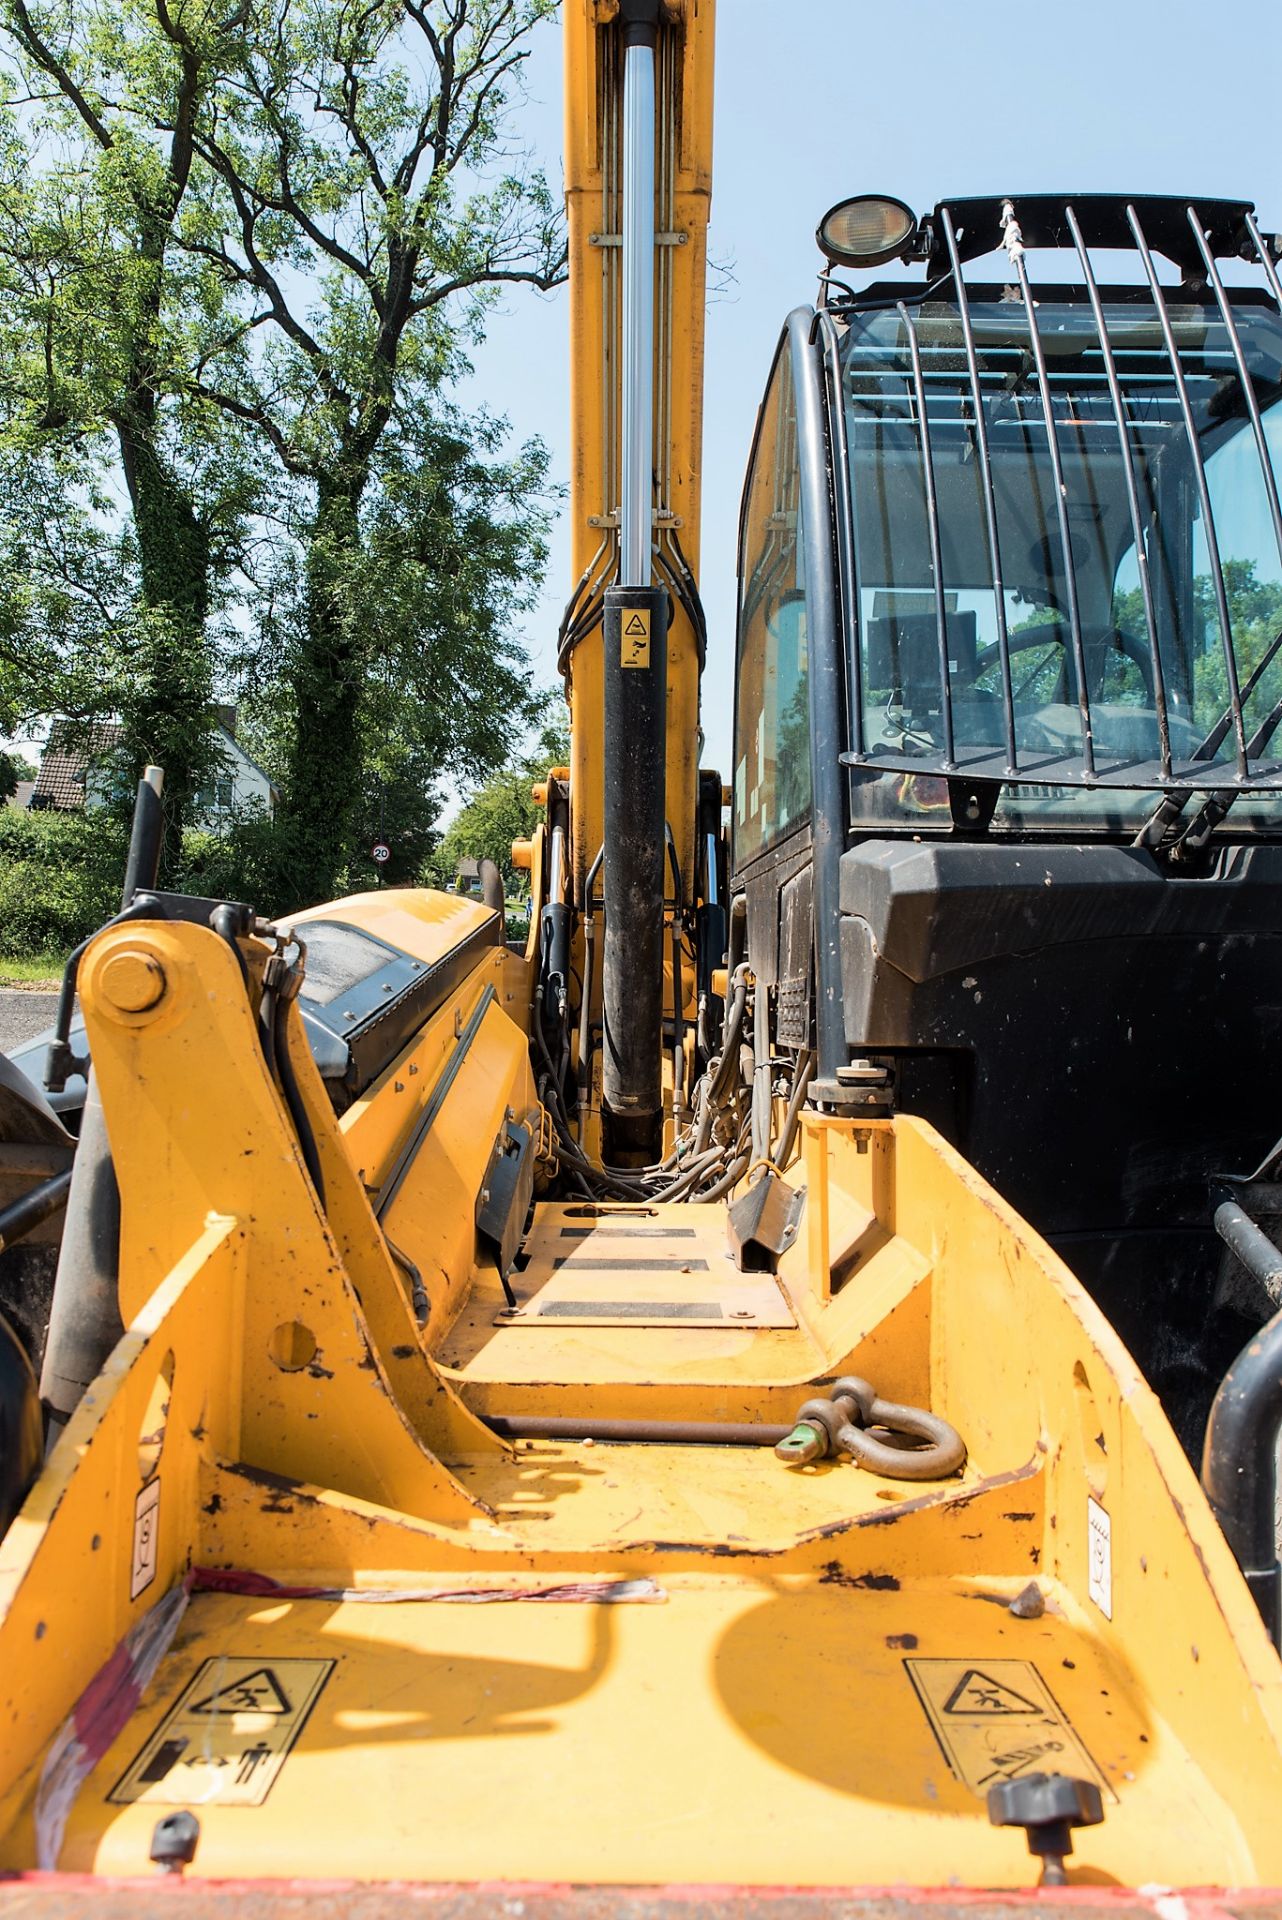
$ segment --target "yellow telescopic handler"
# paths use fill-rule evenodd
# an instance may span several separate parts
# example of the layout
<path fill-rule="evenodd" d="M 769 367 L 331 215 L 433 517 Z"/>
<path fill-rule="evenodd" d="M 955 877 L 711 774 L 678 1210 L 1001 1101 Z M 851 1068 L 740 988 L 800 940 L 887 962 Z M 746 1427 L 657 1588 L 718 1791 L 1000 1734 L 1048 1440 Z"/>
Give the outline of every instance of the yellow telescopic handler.
<path fill-rule="evenodd" d="M 1275 1096 L 1282 930 L 1282 302 L 1277 243 L 1245 201 L 1007 193 L 914 210 L 883 194 L 838 199 L 819 224 L 819 296 L 787 314 L 759 413 L 741 514 L 733 767 L 701 769 L 700 430 L 713 73 L 711 0 L 565 0 L 576 579 L 560 634 L 572 749 L 538 789 L 529 944 L 508 946 L 496 870 L 477 897 L 389 888 L 266 921 L 252 906 L 160 891 L 160 770 L 141 781 L 121 912 L 71 957 L 55 1032 L 0 1070 L 0 1916 L 448 1916 L 448 1920 L 883 1920 L 908 1912 L 1216 1920 L 1282 1908 L 1282 1610 L 1274 1514 L 1282 1391 L 1282 1105 Z"/>

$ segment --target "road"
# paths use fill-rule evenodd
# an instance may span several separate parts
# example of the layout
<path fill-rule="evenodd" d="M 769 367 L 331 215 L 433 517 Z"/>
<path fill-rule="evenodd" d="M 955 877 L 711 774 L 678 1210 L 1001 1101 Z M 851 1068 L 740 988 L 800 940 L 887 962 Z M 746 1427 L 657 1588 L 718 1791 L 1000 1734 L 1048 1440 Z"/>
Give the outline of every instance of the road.
<path fill-rule="evenodd" d="M 55 1019 L 58 997 L 57 993 L 46 991 L 0 988 L 0 1052 L 8 1053 L 51 1025 Z"/>

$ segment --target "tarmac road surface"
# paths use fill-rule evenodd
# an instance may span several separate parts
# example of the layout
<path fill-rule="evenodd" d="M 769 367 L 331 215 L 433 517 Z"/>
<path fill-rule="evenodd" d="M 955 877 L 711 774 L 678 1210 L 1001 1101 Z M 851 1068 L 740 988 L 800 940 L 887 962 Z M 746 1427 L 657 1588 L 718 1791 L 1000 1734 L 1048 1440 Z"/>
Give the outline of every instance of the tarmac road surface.
<path fill-rule="evenodd" d="M 8 1053 L 53 1024 L 56 1014 L 58 994 L 50 991 L 0 988 L 0 1052 Z"/>

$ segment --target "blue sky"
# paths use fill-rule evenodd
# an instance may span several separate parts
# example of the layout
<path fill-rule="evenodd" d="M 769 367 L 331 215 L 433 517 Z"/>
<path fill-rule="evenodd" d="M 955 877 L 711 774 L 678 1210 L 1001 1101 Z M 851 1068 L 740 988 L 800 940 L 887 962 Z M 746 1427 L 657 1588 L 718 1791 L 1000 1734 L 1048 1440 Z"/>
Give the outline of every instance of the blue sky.
<path fill-rule="evenodd" d="M 1278 135 L 1282 14 L 1270 0 L 1227 0 L 1215 7 L 1181 0 L 1079 0 L 1056 6 L 1000 0 L 903 0 L 896 6 L 850 4 L 850 0 L 719 0 L 711 257 L 730 268 L 730 285 L 710 293 L 704 427 L 704 524 L 701 582 L 711 635 L 704 687 L 705 763 L 729 775 L 736 531 L 739 497 L 754 416 L 786 311 L 814 295 L 819 259 L 812 237 L 818 218 L 835 200 L 857 192 L 886 190 L 923 212 L 943 196 L 980 192 L 1129 190 L 1254 197 L 1265 230 L 1282 227 L 1282 172 Z M 566 480 L 570 439 L 567 306 L 563 295 L 512 297 L 493 319 L 465 397 L 509 417 L 515 437 L 540 436 L 550 449 L 554 480 Z M 527 69 L 528 96 L 516 129 L 559 182 L 562 103 L 559 30 L 542 31 Z M 558 614 L 571 584 L 564 512 L 554 532 L 546 588 L 526 633 L 537 673 L 552 683 Z"/>

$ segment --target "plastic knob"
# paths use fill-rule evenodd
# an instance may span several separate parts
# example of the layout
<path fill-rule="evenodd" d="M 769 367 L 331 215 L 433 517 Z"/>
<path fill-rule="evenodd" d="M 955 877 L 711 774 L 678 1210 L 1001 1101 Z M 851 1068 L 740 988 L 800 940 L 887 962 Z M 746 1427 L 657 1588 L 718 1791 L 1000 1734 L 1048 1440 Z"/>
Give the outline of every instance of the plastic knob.
<path fill-rule="evenodd" d="M 149 1859 L 169 1873 L 180 1874 L 194 1859 L 200 1836 L 200 1824 L 195 1815 L 185 1809 L 165 1816 L 158 1821 L 153 1832 Z"/>
<path fill-rule="evenodd" d="M 1063 1861 L 1073 1851 L 1072 1829 L 1102 1823 L 1104 1812 L 1101 1791 L 1093 1782 L 1060 1774 L 1031 1773 L 994 1786 L 987 1795 L 988 1818 L 995 1826 L 1023 1826 L 1031 1853 L 1043 1860 L 1042 1885 L 1062 1885 L 1067 1881 Z"/>

